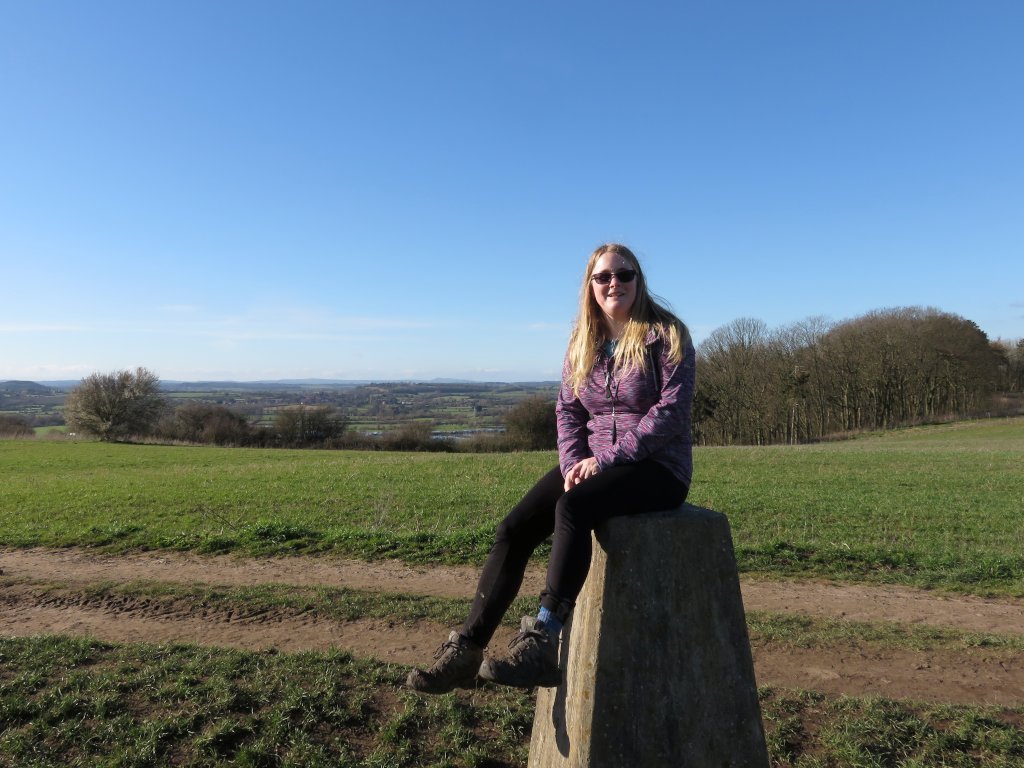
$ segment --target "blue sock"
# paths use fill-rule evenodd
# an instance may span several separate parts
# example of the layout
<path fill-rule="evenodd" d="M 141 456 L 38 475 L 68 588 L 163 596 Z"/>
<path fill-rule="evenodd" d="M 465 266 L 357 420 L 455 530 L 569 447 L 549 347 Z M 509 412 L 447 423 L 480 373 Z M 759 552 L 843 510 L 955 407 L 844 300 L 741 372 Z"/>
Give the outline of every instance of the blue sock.
<path fill-rule="evenodd" d="M 541 606 L 537 618 L 544 626 L 545 630 L 554 638 L 558 637 L 563 627 L 563 623 L 550 611 L 545 607 Z"/>

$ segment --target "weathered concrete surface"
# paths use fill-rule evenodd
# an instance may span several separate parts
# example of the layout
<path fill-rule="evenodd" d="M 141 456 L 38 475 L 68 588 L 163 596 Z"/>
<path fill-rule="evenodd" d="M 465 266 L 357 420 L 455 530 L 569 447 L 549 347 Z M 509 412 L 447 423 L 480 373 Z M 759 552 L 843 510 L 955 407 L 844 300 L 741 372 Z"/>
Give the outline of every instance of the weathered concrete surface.
<path fill-rule="evenodd" d="M 673 511 L 613 518 L 597 530 L 591 571 L 559 650 L 565 677 L 560 688 L 539 689 L 528 767 L 532 768 L 692 768 L 735 766 L 768 767 L 768 760 L 730 530 L 724 515 L 689 505 Z"/>

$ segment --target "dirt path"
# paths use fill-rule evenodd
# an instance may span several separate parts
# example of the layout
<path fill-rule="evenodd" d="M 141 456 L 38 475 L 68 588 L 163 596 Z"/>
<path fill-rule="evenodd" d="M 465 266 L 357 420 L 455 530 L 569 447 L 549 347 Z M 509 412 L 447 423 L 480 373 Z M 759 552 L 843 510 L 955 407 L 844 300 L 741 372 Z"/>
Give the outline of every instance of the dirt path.
<path fill-rule="evenodd" d="M 363 590 L 446 597 L 467 597 L 472 594 L 478 573 L 477 568 L 436 566 L 416 567 L 393 561 L 369 562 L 323 558 L 269 558 L 261 559 L 169 553 L 147 553 L 108 557 L 80 549 L 0 550 L 0 565 L 8 576 L 71 583 L 150 581 L 238 586 L 269 584 L 344 587 Z M 1024 600 L 998 600 L 941 594 L 895 586 L 875 586 L 807 581 L 764 581 L 747 579 L 741 585 L 746 610 L 760 610 L 862 621 L 885 621 L 955 628 L 973 632 L 1024 635 Z M 528 570 L 522 593 L 539 594 L 544 584 L 543 570 Z"/>
<path fill-rule="evenodd" d="M 475 568 L 415 568 L 396 563 L 370 563 L 307 558 L 246 559 L 161 553 L 111 557 L 75 550 L 0 550 L 0 637 L 54 632 L 92 636 L 114 642 L 185 642 L 250 649 L 273 647 L 285 651 L 316 650 L 341 647 L 360 655 L 400 664 L 424 663 L 447 629 L 427 622 L 407 624 L 378 621 L 335 622 L 315 615 L 280 612 L 244 615 L 227 610 L 213 610 L 187 602 L 86 596 L 73 590 L 100 582 L 148 581 L 229 585 L 281 584 L 342 586 L 383 592 L 464 597 L 474 586 Z M 901 649 L 867 650 L 850 644 L 826 649 L 791 649 L 755 642 L 754 655 L 759 683 L 819 690 L 829 694 L 878 695 L 945 702 L 1020 705 L 1024 702 L 1024 659 L 988 650 L 921 652 Z M 1024 601 L 945 596 L 902 588 L 799 582 L 745 581 L 742 586 L 746 608 L 871 621 L 881 620 L 954 627 L 974 631 L 1024 635 Z M 68 584 L 68 592 L 47 593 L 25 582 L 30 579 Z M 532 570 L 523 589 L 539 592 L 543 573 Z"/>

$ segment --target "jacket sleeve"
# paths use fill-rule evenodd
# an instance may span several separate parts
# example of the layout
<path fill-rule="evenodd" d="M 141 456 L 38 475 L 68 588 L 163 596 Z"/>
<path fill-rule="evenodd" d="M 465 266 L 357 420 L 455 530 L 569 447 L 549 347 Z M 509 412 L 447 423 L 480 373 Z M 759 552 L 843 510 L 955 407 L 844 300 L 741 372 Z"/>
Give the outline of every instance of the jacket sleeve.
<path fill-rule="evenodd" d="M 569 375 L 568 355 L 563 365 L 562 382 L 556 404 L 557 440 L 560 467 L 563 477 L 572 466 L 591 455 L 588 442 L 588 432 L 587 425 L 589 418 L 589 413 L 573 392 L 571 385 L 568 381 Z"/>
<path fill-rule="evenodd" d="M 595 457 L 601 470 L 611 466 L 639 461 L 672 441 L 682 439 L 692 433 L 692 406 L 695 384 L 695 351 L 691 340 L 687 337 L 682 360 L 677 364 L 671 364 L 668 360 L 669 349 L 667 345 L 662 345 L 662 351 L 653 364 L 658 366 L 661 385 L 659 401 L 652 406 L 635 427 L 625 432 L 615 444 L 601 451 Z"/>

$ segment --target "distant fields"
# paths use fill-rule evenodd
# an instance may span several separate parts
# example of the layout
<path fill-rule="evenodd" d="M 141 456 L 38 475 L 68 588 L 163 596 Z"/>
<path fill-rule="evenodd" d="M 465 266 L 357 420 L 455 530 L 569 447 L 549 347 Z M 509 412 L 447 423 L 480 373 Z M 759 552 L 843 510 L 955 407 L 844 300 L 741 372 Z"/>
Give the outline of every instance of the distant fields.
<path fill-rule="evenodd" d="M 114 550 L 167 548 L 205 552 L 324 553 L 361 557 L 397 557 L 416 562 L 479 563 L 486 554 L 495 524 L 535 479 L 557 461 L 552 452 L 491 455 L 302 451 L 107 444 L 63 441 L 1 441 L 0 446 L 0 542 L 10 546 L 98 545 Z M 814 575 L 922 585 L 962 591 L 1024 595 L 1024 418 L 912 429 L 836 443 L 794 447 L 698 448 L 691 502 L 728 514 L 742 570 L 769 573 Z"/>

